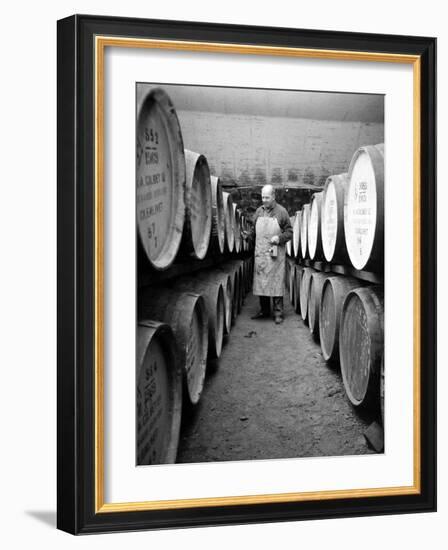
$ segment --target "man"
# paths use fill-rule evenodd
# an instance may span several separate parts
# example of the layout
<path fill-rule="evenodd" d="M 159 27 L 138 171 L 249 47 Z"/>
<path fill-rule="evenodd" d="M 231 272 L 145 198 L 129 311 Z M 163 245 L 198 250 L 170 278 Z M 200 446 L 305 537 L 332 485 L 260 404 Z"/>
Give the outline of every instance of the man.
<path fill-rule="evenodd" d="M 252 229 L 244 234 L 244 238 L 251 239 L 255 236 L 255 254 L 254 271 L 253 294 L 260 297 L 260 311 L 251 318 L 258 319 L 270 316 L 270 298 L 273 297 L 273 308 L 275 323 L 280 324 L 283 320 L 283 295 L 285 272 L 285 245 L 292 237 L 293 232 L 289 216 L 285 208 L 275 202 L 275 191 L 272 185 L 267 185 L 262 188 L 262 206 L 257 209 L 254 216 Z"/>

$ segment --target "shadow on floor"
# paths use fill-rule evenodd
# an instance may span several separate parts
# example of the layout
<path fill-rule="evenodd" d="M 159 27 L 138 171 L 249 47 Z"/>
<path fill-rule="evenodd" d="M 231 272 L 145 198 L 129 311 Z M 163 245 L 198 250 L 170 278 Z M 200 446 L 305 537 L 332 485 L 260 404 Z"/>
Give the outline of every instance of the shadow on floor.
<path fill-rule="evenodd" d="M 56 510 L 28 510 L 24 512 L 30 516 L 43 523 L 55 529 L 56 527 Z"/>

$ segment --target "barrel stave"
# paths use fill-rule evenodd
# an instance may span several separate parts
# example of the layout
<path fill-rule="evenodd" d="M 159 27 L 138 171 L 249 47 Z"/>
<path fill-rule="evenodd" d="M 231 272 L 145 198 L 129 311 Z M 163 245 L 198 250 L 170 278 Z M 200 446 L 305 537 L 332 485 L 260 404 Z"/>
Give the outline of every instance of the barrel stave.
<path fill-rule="evenodd" d="M 169 325 L 149 320 L 140 320 L 137 329 L 137 362 L 136 385 L 136 439 L 137 465 L 174 463 L 176 459 L 180 431 L 182 400 L 182 372 L 174 335 Z"/>

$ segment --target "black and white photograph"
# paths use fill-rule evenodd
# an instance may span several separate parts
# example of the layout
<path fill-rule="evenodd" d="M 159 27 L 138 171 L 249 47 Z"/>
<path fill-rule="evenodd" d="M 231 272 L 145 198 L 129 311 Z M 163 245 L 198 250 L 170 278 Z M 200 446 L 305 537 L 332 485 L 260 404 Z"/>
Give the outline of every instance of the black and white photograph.
<path fill-rule="evenodd" d="M 385 453 L 384 387 L 384 252 L 384 166 L 385 162 L 384 95 L 303 90 L 243 88 L 138 82 L 136 86 L 136 330 L 136 466 L 377 454 Z"/>
<path fill-rule="evenodd" d="M 378 538 L 369 536 L 368 516 L 425 514 L 437 510 L 436 413 L 436 38 L 426 34 L 381 33 L 384 16 L 366 32 L 333 26 L 334 11 L 324 27 L 296 18 L 295 27 L 257 25 L 252 8 L 243 23 L 163 19 L 152 17 L 74 15 L 58 20 L 57 229 L 58 332 L 57 337 L 57 528 L 71 534 L 87 534 L 240 525 L 301 522 L 300 540 L 309 546 L 321 539 L 321 520 L 351 518 L 351 539 L 378 546 Z M 323 544 L 347 540 L 347 525 Z"/>

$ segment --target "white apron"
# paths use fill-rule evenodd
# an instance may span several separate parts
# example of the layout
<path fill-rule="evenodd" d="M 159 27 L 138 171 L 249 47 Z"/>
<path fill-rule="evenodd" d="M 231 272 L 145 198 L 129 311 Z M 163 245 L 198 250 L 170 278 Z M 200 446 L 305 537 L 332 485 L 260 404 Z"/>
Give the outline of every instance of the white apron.
<path fill-rule="evenodd" d="M 254 269 L 253 294 L 259 296 L 283 296 L 284 290 L 285 268 L 285 247 L 278 245 L 278 251 L 276 258 L 271 257 L 269 250 L 272 246 L 270 241 L 273 236 L 281 234 L 281 229 L 276 218 L 272 217 L 263 216 L 257 218 L 255 229 L 256 237 L 255 246 Z"/>

